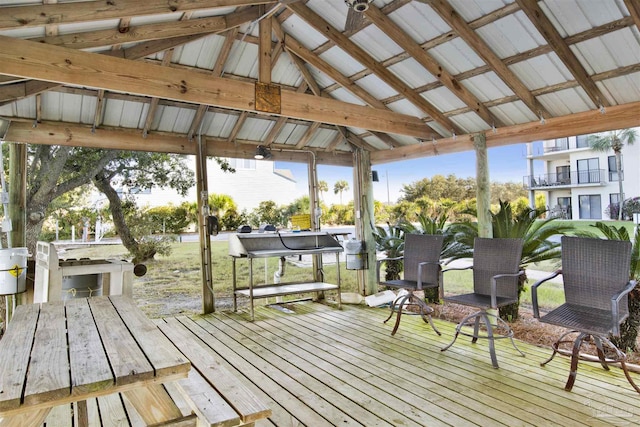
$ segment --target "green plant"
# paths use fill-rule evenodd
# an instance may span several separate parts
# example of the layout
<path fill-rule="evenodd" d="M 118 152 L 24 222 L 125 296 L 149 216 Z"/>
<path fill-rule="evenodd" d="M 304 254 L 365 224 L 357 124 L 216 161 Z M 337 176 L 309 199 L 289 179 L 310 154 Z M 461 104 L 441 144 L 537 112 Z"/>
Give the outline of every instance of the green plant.
<path fill-rule="evenodd" d="M 397 258 L 403 256 L 404 246 L 404 232 L 402 227 L 398 225 L 392 225 L 388 223 L 386 228 L 377 225 L 373 231 L 373 236 L 376 243 L 376 250 L 384 252 L 386 258 Z M 388 281 L 400 279 L 400 274 L 403 270 L 403 264 L 401 260 L 390 260 L 385 263 L 385 280 Z"/>
<path fill-rule="evenodd" d="M 551 237 L 566 234 L 573 231 L 572 222 L 559 221 L 554 218 L 538 219 L 541 215 L 545 213 L 545 209 L 525 209 L 517 214 L 514 213 L 509 202 L 499 201 L 499 211 L 491 214 L 492 218 L 493 238 L 523 238 L 523 248 L 520 266 L 526 273 L 526 268 L 533 263 L 560 258 L 560 242 Z M 451 224 L 451 230 L 455 235 L 456 241 L 461 244 L 461 252 L 454 255 L 453 259 L 469 257 L 469 251 L 473 246 L 473 241 L 478 235 L 477 223 L 467 222 Z M 501 319 L 512 321 L 518 318 L 519 302 L 500 308 L 499 312 Z M 526 274 L 520 278 L 518 300 L 525 289 L 527 279 Z"/>
<path fill-rule="evenodd" d="M 628 303 L 629 315 L 627 319 L 621 324 L 619 337 L 610 336 L 610 340 L 619 348 L 636 352 L 638 332 L 640 328 L 640 287 L 636 286 L 628 295 Z M 635 234 L 632 240 L 627 228 L 622 226 L 618 227 L 606 224 L 602 222 L 598 222 L 592 227 L 596 227 L 604 236 L 607 240 L 616 240 L 631 241 L 633 245 L 632 250 L 629 275 L 630 280 L 634 280 L 638 281 L 640 277 L 640 227 L 636 229 Z"/>

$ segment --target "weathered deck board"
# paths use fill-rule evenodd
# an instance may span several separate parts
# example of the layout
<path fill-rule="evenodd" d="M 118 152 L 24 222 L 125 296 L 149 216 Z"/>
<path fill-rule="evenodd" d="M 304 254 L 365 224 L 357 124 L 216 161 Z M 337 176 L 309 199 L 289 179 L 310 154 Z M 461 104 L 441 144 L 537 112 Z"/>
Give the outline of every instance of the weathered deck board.
<path fill-rule="evenodd" d="M 462 337 L 447 353 L 439 350 L 452 338 L 455 325 L 435 320 L 443 334 L 440 338 L 417 316 L 406 315 L 395 338 L 390 336 L 391 326 L 382 324 L 388 313 L 384 310 L 347 307 L 343 310 L 312 303 L 293 304 L 296 315 L 265 308 L 257 309 L 255 323 L 247 322 L 245 314 L 220 313 L 181 321 L 209 345 L 259 395 L 266 395 L 278 404 L 271 421 L 276 425 L 291 425 L 291 416 L 306 425 L 465 425 L 530 425 L 601 426 L 614 424 L 636 424 L 640 422 L 639 398 L 626 381 L 621 371 L 615 367 L 608 373 L 596 365 L 581 363 L 573 392 L 564 391 L 569 361 L 560 356 L 544 368 L 538 364 L 549 356 L 551 350 L 520 343 L 519 347 L 527 354 L 527 358 L 520 357 L 506 340 L 496 343 L 500 370 L 491 367 L 486 342 L 481 341 L 474 345 Z M 312 421 L 313 412 L 325 422 Z"/>

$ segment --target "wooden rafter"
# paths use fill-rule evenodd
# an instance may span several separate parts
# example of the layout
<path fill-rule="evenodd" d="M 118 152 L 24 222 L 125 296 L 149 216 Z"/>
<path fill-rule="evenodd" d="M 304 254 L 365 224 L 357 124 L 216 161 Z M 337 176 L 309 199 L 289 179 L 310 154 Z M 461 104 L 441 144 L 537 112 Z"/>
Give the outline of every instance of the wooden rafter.
<path fill-rule="evenodd" d="M 286 35 L 284 39 L 285 50 L 305 61 L 325 74 L 355 96 L 362 100 L 370 106 L 377 108 L 387 108 L 384 104 L 378 100 L 361 87 L 355 84 L 333 67 L 320 58 L 304 46 L 290 35 Z"/>
<path fill-rule="evenodd" d="M 272 65 L 271 61 L 272 47 L 272 20 L 268 18 L 259 20 L 259 49 L 258 53 L 259 71 L 259 81 L 262 83 L 271 83 L 271 71 Z M 260 6 L 260 16 L 266 13 L 264 6 Z"/>
<path fill-rule="evenodd" d="M 418 0 L 432 7 L 443 20 L 478 54 L 531 111 L 537 116 L 550 117 L 550 115 L 537 99 L 533 96 L 529 90 L 480 37 L 446 0 Z"/>
<path fill-rule="evenodd" d="M 533 24 L 542 35 L 571 73 L 592 101 L 595 107 L 610 106 L 609 102 L 596 85 L 576 56 L 571 50 L 560 34 L 549 19 L 538 5 L 538 0 L 516 0 L 517 2 Z"/>
<path fill-rule="evenodd" d="M 628 10 L 637 28 L 640 30 L 640 3 L 636 0 L 624 0 L 624 3 Z"/>
<path fill-rule="evenodd" d="M 232 130 L 227 138 L 227 142 L 237 143 L 236 142 L 236 140 L 237 136 L 245 122 L 248 117 L 248 112 L 244 111 L 240 113 L 240 114 Z"/>
<path fill-rule="evenodd" d="M 0 30 L 31 27 L 52 24 L 66 24 L 141 16 L 158 15 L 179 12 L 184 12 L 225 7 L 243 6 L 270 3 L 274 1 L 246 0 L 201 0 L 181 1 L 147 0 L 143 2 L 136 0 L 119 0 L 117 1 L 96 2 L 91 1 L 37 5 L 0 7 Z"/>
<path fill-rule="evenodd" d="M 295 147 L 297 149 L 303 149 L 308 143 L 314 135 L 318 128 L 319 128 L 320 124 L 319 122 L 312 122 L 305 133 L 300 139 L 297 143 Z"/>
<path fill-rule="evenodd" d="M 218 33 L 258 18 L 258 5 L 239 12 L 235 12 L 228 15 L 170 22 L 165 22 L 113 29 L 64 34 L 30 39 L 37 42 L 79 49 L 86 49 L 109 45 L 154 40 L 193 35 Z"/>
<path fill-rule="evenodd" d="M 386 83 L 405 96 L 405 98 L 427 114 L 437 123 L 449 132 L 460 132 L 458 126 L 448 119 L 436 108 L 403 82 L 397 77 L 339 31 L 333 27 L 321 17 L 307 7 L 298 3 L 286 5 L 310 25 L 334 42 L 351 56 L 373 72 Z"/>
<path fill-rule="evenodd" d="M 386 15 L 373 5 L 364 14 L 379 28 L 383 31 L 410 55 L 415 60 L 420 64 L 443 84 L 448 89 L 468 106 L 473 111 L 477 114 L 490 126 L 503 126 L 502 121 L 492 114 L 487 107 L 482 104 L 469 90 L 458 81 L 431 56 L 424 50 L 405 32 Z"/>

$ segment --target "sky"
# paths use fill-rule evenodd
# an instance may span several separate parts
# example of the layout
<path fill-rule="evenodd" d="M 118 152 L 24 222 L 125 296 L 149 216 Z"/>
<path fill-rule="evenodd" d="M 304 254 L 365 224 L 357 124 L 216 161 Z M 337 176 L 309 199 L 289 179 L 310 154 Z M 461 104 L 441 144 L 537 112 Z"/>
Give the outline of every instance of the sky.
<path fill-rule="evenodd" d="M 460 178 L 475 177 L 475 155 L 473 151 L 374 165 L 371 170 L 377 171 L 379 176 L 379 182 L 373 182 L 374 194 L 374 199 L 383 202 L 395 203 L 403 194 L 401 190 L 404 184 L 411 184 L 424 178 L 430 178 L 437 174 L 445 176 L 452 174 Z M 488 155 L 490 171 L 490 181 L 495 182 L 509 182 L 522 183 L 524 176 L 528 175 L 526 153 L 526 144 L 517 144 L 503 147 L 492 148 L 488 150 Z M 327 205 L 340 203 L 340 196 L 333 193 L 333 187 L 336 181 L 343 180 L 349 182 L 349 190 L 343 193 L 343 204 L 353 199 L 353 171 L 351 167 L 346 167 L 318 165 L 318 180 L 326 181 L 330 190 L 322 196 Z M 307 173 L 307 164 L 283 162 L 276 162 L 276 169 L 290 169 L 297 181 L 296 190 L 296 198 L 308 194 Z M 537 174 L 542 172 L 541 166 L 534 166 Z M 538 148 L 534 143 L 534 154 Z"/>

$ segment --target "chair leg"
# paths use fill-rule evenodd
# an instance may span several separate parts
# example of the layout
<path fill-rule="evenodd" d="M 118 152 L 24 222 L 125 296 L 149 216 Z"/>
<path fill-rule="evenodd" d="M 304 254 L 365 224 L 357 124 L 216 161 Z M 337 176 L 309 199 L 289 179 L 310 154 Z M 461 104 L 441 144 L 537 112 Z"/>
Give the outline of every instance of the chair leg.
<path fill-rule="evenodd" d="M 489 345 L 489 350 L 492 363 L 493 367 L 497 369 L 499 367 L 495 350 L 495 345 L 493 332 L 493 328 L 488 315 L 484 310 L 481 314 L 483 320 L 486 326 L 487 332 L 487 337 Z M 477 336 L 473 338 L 477 340 Z M 477 324 L 477 319 L 476 322 Z"/>
<path fill-rule="evenodd" d="M 573 349 L 571 356 L 570 373 L 567 381 L 565 387 L 566 392 L 571 390 L 575 382 L 575 379 L 577 375 L 577 371 L 579 358 L 579 351 L 582 345 L 582 343 L 587 334 L 581 333 L 574 342 Z"/>
<path fill-rule="evenodd" d="M 593 339 L 595 343 L 597 352 L 597 355 L 600 361 L 602 367 L 606 370 L 610 370 L 605 357 L 604 350 L 602 343 L 602 339 L 600 337 L 596 336 L 591 336 Z"/>
<path fill-rule="evenodd" d="M 399 327 L 403 309 L 405 304 L 419 306 L 420 310 L 420 314 L 424 322 L 429 324 L 435 332 L 439 335 L 441 334 L 433 322 L 431 316 L 433 309 L 427 305 L 424 301 L 417 297 L 409 290 L 409 293 L 398 298 L 395 299 L 391 305 L 391 311 L 387 319 L 382 323 L 385 323 L 390 320 L 396 310 L 397 305 L 397 312 L 396 321 L 393 329 L 391 335 L 395 335 Z"/>
<path fill-rule="evenodd" d="M 486 338 L 489 343 L 489 350 L 493 367 L 498 368 L 498 364 L 495 349 L 495 339 L 509 338 L 514 348 L 525 358 L 525 354 L 515 345 L 513 338 L 513 332 L 507 323 L 498 317 L 488 313 L 484 310 L 480 311 L 467 316 L 460 321 L 456 327 L 456 332 L 453 339 L 448 345 L 441 349 L 441 351 L 446 351 L 454 344 L 460 334 L 472 337 L 472 343 L 476 343 L 479 338 Z M 497 319 L 498 324 L 503 326 L 508 332 L 504 335 L 500 334 L 495 337 L 493 326 L 491 323 L 490 317 Z M 487 330 L 486 336 L 480 336 L 480 323 L 481 319 L 484 323 Z M 473 324 L 473 333 L 463 332 L 461 330 L 463 326 Z"/>
<path fill-rule="evenodd" d="M 558 339 L 552 346 L 553 353 L 552 354 L 549 358 L 539 365 L 544 366 L 550 362 L 555 356 L 555 355 L 559 353 L 558 350 L 561 344 L 565 342 L 571 342 L 569 341 L 565 341 L 564 338 L 569 335 L 573 333 L 576 333 L 578 331 L 568 331 L 561 335 Z"/>

